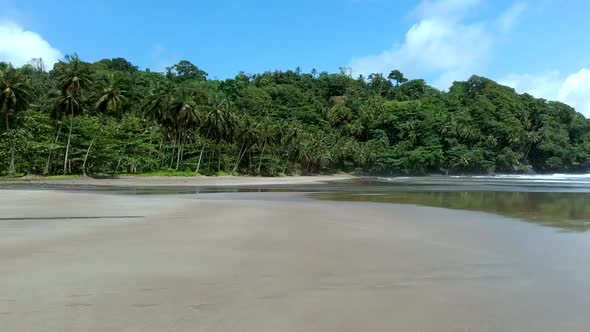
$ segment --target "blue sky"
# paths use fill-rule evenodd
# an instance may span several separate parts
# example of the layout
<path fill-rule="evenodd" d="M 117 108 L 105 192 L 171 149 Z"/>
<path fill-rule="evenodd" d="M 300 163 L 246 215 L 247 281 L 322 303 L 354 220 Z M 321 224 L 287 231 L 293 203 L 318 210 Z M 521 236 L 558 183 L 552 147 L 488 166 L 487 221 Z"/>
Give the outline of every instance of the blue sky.
<path fill-rule="evenodd" d="M 472 74 L 483 75 L 544 98 L 561 100 L 574 105 L 580 111 L 590 116 L 590 23 L 587 17 L 590 12 L 590 0 L 422 0 L 354 0 L 242 1 L 218 0 L 214 1 L 92 0 L 80 1 L 0 0 L 0 59 L 22 65 L 28 58 L 42 56 L 50 64 L 69 52 L 76 52 L 85 60 L 94 61 L 104 58 L 123 57 L 140 67 L 160 71 L 167 66 L 184 59 L 192 61 L 215 78 L 232 77 L 240 71 L 254 73 L 272 69 L 292 69 L 298 66 L 308 71 L 314 68 L 334 72 L 340 67 L 350 67 L 355 75 L 389 71 L 397 67 L 410 77 L 426 78 L 428 82 L 444 90 L 455 80 L 465 80 Z"/>

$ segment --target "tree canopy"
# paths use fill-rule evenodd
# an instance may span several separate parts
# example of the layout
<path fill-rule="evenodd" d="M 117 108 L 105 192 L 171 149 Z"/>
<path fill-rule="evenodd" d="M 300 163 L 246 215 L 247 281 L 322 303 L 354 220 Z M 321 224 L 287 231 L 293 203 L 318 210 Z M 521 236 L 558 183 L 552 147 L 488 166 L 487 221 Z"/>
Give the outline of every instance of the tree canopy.
<path fill-rule="evenodd" d="M 142 70 L 123 58 L 106 59 L 92 63 L 85 62 L 76 55 L 71 55 L 48 71 L 42 59 L 33 59 L 30 64 L 19 68 L 0 63 L 0 112 L 5 124 L 0 131 L 0 172 L 38 174 L 74 173 L 107 174 L 149 172 L 170 170 L 206 174 L 234 173 L 261 175 L 333 173 L 341 171 L 363 174 L 393 175 L 558 172 L 588 172 L 590 168 L 590 121 L 566 104 L 536 98 L 482 77 L 472 76 L 468 81 L 454 82 L 448 91 L 436 90 L 423 80 L 406 78 L 399 70 L 393 69 L 386 77 L 378 73 L 356 78 L 344 69 L 337 73 L 305 73 L 300 69 L 252 74 L 240 73 L 231 79 L 211 80 L 205 71 L 185 59 L 168 68 L 164 74 Z"/>

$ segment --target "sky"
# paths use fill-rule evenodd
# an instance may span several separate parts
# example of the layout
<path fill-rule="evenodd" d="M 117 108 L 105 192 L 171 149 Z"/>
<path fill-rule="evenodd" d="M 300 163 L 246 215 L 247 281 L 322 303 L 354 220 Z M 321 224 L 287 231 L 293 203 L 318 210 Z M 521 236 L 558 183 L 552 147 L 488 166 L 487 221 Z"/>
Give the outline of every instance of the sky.
<path fill-rule="evenodd" d="M 354 75 L 378 72 L 386 74 L 397 68 L 409 78 L 425 78 L 432 86 L 445 90 L 456 80 L 465 80 L 474 74 L 487 77 L 538 97 L 566 102 L 590 118 L 590 0 L 420 0 L 221 0 L 212 1 L 96 0 L 0 0 L 0 61 L 8 61 L 19 67 L 33 57 L 42 57 L 50 67 L 65 55 L 75 52 L 85 61 L 97 61 L 104 58 L 123 57 L 143 69 L 158 71 L 181 60 L 189 60 L 210 74 L 212 78 L 229 78 L 240 72 L 257 73 L 268 70 L 301 68 L 305 71 L 317 70 L 335 72 L 341 67 L 350 68 Z"/>

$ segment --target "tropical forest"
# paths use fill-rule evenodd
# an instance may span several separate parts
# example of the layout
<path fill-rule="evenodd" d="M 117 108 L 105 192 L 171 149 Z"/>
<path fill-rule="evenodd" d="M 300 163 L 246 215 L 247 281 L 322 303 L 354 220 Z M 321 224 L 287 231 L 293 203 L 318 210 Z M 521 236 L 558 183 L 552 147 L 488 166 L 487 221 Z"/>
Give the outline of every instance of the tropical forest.
<path fill-rule="evenodd" d="M 110 176 L 130 174 L 237 175 L 273 176 L 348 173 L 364 175 L 399 175 L 588 172 L 590 168 L 590 120 L 566 104 L 536 98 L 479 76 L 455 82 L 445 92 L 429 86 L 425 80 L 409 77 L 393 67 L 391 73 L 354 76 L 346 67 L 335 73 L 302 70 L 272 71 L 256 74 L 240 73 L 231 79 L 211 79 L 207 72 L 188 61 L 182 61 L 166 69 L 164 73 L 141 70 L 122 57 L 89 63 L 73 53 L 49 69 L 40 58 L 17 69 L 8 63 L 0 63 L 0 175 L 71 175 Z"/>

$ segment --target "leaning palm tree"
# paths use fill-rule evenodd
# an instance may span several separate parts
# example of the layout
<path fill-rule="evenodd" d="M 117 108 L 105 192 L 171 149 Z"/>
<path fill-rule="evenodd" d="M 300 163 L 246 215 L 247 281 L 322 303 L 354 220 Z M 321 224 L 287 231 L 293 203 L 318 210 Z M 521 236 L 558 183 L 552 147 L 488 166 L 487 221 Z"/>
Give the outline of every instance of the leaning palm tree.
<path fill-rule="evenodd" d="M 163 159 L 165 155 L 162 150 L 162 145 L 164 138 L 177 137 L 174 133 L 175 129 L 175 122 L 171 110 L 171 106 L 173 101 L 171 96 L 175 93 L 172 84 L 163 84 L 165 85 L 156 84 L 150 91 L 148 95 L 144 98 L 142 108 L 144 118 L 151 123 L 152 129 L 157 128 L 161 131 L 163 137 L 160 146 L 160 158 Z M 173 157 L 172 155 L 171 166 L 172 168 Z M 174 149 L 171 154 L 174 155 Z"/>
<path fill-rule="evenodd" d="M 199 125 L 194 127 L 194 132 L 197 136 L 201 136 L 204 141 L 202 145 L 198 160 L 197 167 L 195 173 L 198 174 L 200 169 L 203 157 L 204 152 L 207 145 L 207 141 L 210 137 L 211 129 L 207 123 L 207 116 L 211 110 L 210 106 L 205 104 L 206 105 L 200 104 L 202 105 L 198 105 L 198 109 L 199 117 L 200 122 Z"/>
<path fill-rule="evenodd" d="M 68 94 L 59 97 L 55 105 L 55 112 L 61 118 L 66 117 L 64 116 L 69 115 L 69 131 L 65 154 L 63 171 L 65 176 L 67 172 L 68 159 L 72 133 L 73 127 L 73 118 L 81 113 L 85 110 L 82 103 L 80 99 L 73 95 L 68 93 Z"/>
<path fill-rule="evenodd" d="M 236 173 L 242 160 L 246 154 L 257 142 L 261 134 L 260 127 L 260 123 L 255 124 L 249 117 L 243 115 L 243 117 L 236 119 L 234 127 L 234 141 L 240 145 L 240 149 L 236 161 L 232 170 L 232 173 Z"/>
<path fill-rule="evenodd" d="M 210 108 L 206 116 L 206 121 L 207 125 L 210 129 L 214 138 L 219 141 L 226 137 L 228 130 L 228 114 L 223 106 L 226 101 L 222 101 L 217 105 Z"/>
<path fill-rule="evenodd" d="M 60 91 L 55 89 L 50 89 L 46 94 L 44 101 L 45 105 L 43 107 L 50 110 L 50 116 L 57 126 L 57 131 L 53 143 L 49 149 L 48 156 L 43 174 L 46 175 L 50 173 L 50 170 L 53 153 L 57 147 L 63 126 L 63 122 L 62 115 L 55 106 L 58 102 L 61 96 Z"/>
<path fill-rule="evenodd" d="M 179 96 L 174 99 L 171 106 L 171 110 L 174 115 L 174 117 L 177 133 L 177 142 L 178 148 L 176 166 L 176 170 L 178 170 L 180 164 L 184 146 L 189 137 L 189 133 L 193 130 L 196 130 L 200 127 L 202 118 L 199 112 L 199 106 L 194 97 L 189 92 L 185 91 Z"/>
<path fill-rule="evenodd" d="M 290 158 L 293 151 L 297 145 L 293 143 L 295 143 L 302 130 L 299 124 L 295 123 L 287 124 L 287 128 L 281 128 L 281 134 L 279 144 L 281 151 L 286 152 L 285 163 L 281 174 L 286 174 L 287 169 L 289 165 Z"/>
<path fill-rule="evenodd" d="M 230 138 L 234 128 L 235 117 L 231 112 L 229 103 L 224 98 L 220 101 L 214 100 L 209 103 L 213 105 L 209 107 L 206 116 L 205 121 L 207 129 L 210 133 L 211 138 L 218 144 Z M 221 165 L 221 151 L 218 151 L 218 171 L 220 171 Z"/>
<path fill-rule="evenodd" d="M 264 158 L 264 155 L 267 148 L 271 148 L 279 138 L 280 134 L 281 127 L 270 124 L 267 124 L 263 126 L 258 138 L 258 145 L 262 145 L 261 153 L 259 159 L 257 170 L 257 174 L 261 176 L 261 169 Z"/>
<path fill-rule="evenodd" d="M 120 114 L 124 107 L 127 100 L 124 94 L 127 92 L 119 88 L 120 83 L 114 74 L 108 74 L 105 85 L 101 92 L 95 105 L 95 109 L 101 114 L 112 115 Z M 82 170 L 84 176 L 86 176 L 86 163 L 95 139 L 93 138 L 88 147 L 83 161 Z"/>
<path fill-rule="evenodd" d="M 73 118 L 84 111 L 84 104 L 86 100 L 88 91 L 91 84 L 89 69 L 79 58 L 76 54 L 65 56 L 65 62 L 60 61 L 58 65 L 58 84 L 61 94 L 55 106 L 55 112 L 60 118 L 68 116 L 70 121 L 69 128 L 69 132 L 64 161 L 64 176 L 67 172 L 67 168 L 73 125 Z"/>
<path fill-rule="evenodd" d="M 30 102 L 30 88 L 24 77 L 13 67 L 11 65 L 7 65 L 4 70 L 0 70 L 0 112 L 4 113 L 7 134 L 9 138 L 11 159 L 8 172 L 12 175 L 15 171 L 15 148 L 10 125 L 10 118 L 20 112 L 25 111 Z"/>

